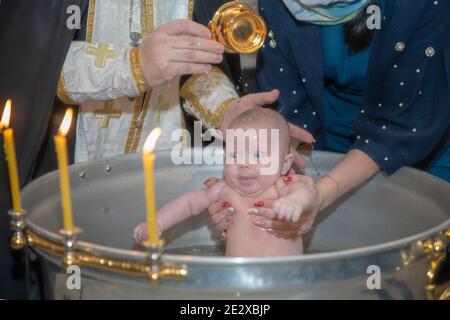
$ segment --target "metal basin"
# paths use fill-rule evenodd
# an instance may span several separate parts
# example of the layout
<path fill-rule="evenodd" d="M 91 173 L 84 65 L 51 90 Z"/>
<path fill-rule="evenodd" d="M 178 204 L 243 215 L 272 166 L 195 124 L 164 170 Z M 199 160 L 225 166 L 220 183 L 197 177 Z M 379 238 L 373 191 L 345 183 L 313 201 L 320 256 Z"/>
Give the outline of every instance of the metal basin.
<path fill-rule="evenodd" d="M 62 225 L 57 172 L 53 172 L 29 184 L 23 192 L 23 202 L 29 213 L 27 220 L 29 242 L 42 263 L 45 282 L 46 297 L 50 299 L 299 299 L 420 299 L 436 296 L 440 288 L 434 286 L 436 275 L 426 276 L 428 271 L 439 272 L 437 265 L 430 269 L 430 263 L 445 256 L 445 230 L 450 228 L 450 185 L 438 179 L 413 169 L 404 168 L 389 178 L 381 174 L 321 214 L 312 233 L 306 237 L 306 254 L 301 256 L 272 258 L 230 258 L 222 256 L 220 243 L 206 213 L 180 224 L 163 236 L 167 244 L 162 258 L 163 262 L 187 267 L 187 276 L 182 279 L 162 278 L 157 283 L 149 281 L 141 269 L 146 263 L 146 253 L 133 247 L 132 232 L 135 225 L 145 220 L 145 207 L 141 158 L 138 154 L 75 165 L 70 168 L 75 224 L 83 230 L 76 247 L 83 255 L 91 257 L 81 267 L 81 290 L 71 290 L 65 285 L 70 274 L 66 273 L 61 261 L 62 240 L 58 233 Z M 170 151 L 158 153 L 156 179 L 158 207 L 188 190 L 202 187 L 202 182 L 209 176 L 222 177 L 221 165 L 202 165 L 174 166 L 170 159 Z M 326 172 L 340 159 L 340 155 L 324 152 L 314 152 L 305 173 L 314 177 Z M 371 286 L 377 275 L 376 269 L 380 271 L 379 285 Z"/>

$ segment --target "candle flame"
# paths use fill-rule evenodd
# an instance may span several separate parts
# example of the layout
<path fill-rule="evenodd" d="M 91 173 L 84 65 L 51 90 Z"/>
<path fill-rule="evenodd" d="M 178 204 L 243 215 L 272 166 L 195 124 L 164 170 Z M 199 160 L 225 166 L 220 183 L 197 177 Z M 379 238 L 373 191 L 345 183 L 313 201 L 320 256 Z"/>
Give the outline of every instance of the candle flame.
<path fill-rule="evenodd" d="M 143 148 L 144 153 L 148 153 L 147 154 L 154 152 L 155 148 L 156 148 L 156 144 L 162 132 L 161 128 L 154 128 L 147 138 Z"/>
<path fill-rule="evenodd" d="M 11 107 L 12 103 L 10 98 L 6 102 L 2 117 L 0 124 L 0 129 L 5 128 L 7 128 L 9 125 L 11 113 Z"/>
<path fill-rule="evenodd" d="M 64 117 L 59 129 L 58 133 L 61 135 L 66 136 L 70 128 L 72 121 L 73 116 L 73 112 L 72 108 L 68 108 L 65 113 Z"/>

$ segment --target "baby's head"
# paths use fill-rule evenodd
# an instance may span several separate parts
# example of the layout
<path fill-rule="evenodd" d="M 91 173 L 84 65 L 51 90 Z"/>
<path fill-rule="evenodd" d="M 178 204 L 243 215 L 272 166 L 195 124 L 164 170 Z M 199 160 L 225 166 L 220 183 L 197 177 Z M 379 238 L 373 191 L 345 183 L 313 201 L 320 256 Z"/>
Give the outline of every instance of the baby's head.
<path fill-rule="evenodd" d="M 287 121 L 277 112 L 270 109 L 262 108 L 255 108 L 242 113 L 232 122 L 227 130 L 224 174 L 225 180 L 229 186 L 244 196 L 256 196 L 274 184 L 280 176 L 286 174 L 292 165 L 293 157 L 289 152 L 290 148 L 290 135 Z"/>

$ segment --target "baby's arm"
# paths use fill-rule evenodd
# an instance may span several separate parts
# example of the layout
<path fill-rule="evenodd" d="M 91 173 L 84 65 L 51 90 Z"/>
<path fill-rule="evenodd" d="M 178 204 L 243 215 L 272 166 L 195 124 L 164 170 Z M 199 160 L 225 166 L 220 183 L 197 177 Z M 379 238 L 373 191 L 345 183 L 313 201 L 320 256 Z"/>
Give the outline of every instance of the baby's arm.
<path fill-rule="evenodd" d="M 202 212 L 208 208 L 210 204 L 217 201 L 219 193 L 225 184 L 224 182 L 220 182 L 209 188 L 195 190 L 185 194 L 163 206 L 158 212 L 157 220 L 162 233 L 178 223 Z"/>
<path fill-rule="evenodd" d="M 208 208 L 210 204 L 216 202 L 218 199 L 219 194 L 225 183 L 222 181 L 208 188 L 195 190 L 184 194 L 176 199 L 168 203 L 159 210 L 157 215 L 158 231 L 159 235 L 173 226 L 191 217 L 200 213 Z M 141 223 L 134 229 L 134 237 L 137 242 L 143 242 L 147 237 L 147 227 L 146 223 Z"/>
<path fill-rule="evenodd" d="M 309 176 L 299 175 L 291 175 L 286 177 L 282 177 L 277 181 L 276 185 L 280 198 L 273 203 L 273 209 L 275 216 L 278 220 L 284 220 L 292 222 L 297 222 L 302 214 L 311 210 L 311 204 L 309 200 L 311 197 L 311 188 L 308 187 L 315 182 Z"/>

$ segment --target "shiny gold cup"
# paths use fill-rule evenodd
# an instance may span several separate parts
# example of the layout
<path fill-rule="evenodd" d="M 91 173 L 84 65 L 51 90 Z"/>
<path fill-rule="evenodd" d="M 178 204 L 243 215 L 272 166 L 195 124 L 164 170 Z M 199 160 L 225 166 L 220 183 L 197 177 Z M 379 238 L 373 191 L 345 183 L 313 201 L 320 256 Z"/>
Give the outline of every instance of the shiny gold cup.
<path fill-rule="evenodd" d="M 221 43 L 225 46 L 227 52 L 247 54 L 255 52 L 263 45 L 266 37 L 266 25 L 263 19 L 248 5 L 239 1 L 233 1 L 227 3 L 220 7 L 209 24 L 209 27 L 215 40 Z"/>

